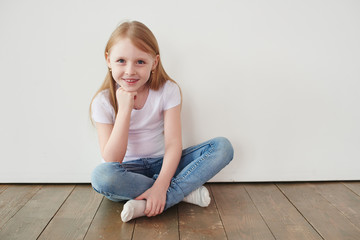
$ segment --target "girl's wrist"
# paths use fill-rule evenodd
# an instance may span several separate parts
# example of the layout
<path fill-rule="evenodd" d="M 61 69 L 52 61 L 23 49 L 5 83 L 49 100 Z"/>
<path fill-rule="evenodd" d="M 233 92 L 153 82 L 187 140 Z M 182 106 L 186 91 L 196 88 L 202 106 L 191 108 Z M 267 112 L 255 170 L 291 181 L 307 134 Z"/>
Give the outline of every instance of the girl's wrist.
<path fill-rule="evenodd" d="M 119 116 L 119 114 L 122 115 L 131 115 L 132 108 L 130 107 L 124 107 L 120 108 L 119 106 L 117 113 Z"/>
<path fill-rule="evenodd" d="M 155 181 L 154 186 L 157 187 L 158 187 L 162 189 L 167 190 L 169 188 L 170 184 L 170 180 L 159 178 Z"/>

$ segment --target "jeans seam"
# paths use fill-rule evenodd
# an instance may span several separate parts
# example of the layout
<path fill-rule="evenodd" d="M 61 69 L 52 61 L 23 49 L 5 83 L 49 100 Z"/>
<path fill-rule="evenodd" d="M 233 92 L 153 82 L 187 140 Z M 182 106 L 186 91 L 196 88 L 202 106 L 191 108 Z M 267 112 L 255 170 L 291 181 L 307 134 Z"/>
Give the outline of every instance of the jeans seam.
<path fill-rule="evenodd" d="M 213 141 L 209 141 L 211 142 L 207 142 L 203 144 L 199 145 L 195 148 L 191 149 L 191 151 L 185 153 L 188 154 L 189 154 L 195 151 L 196 151 L 201 148 L 204 147 L 204 146 L 209 144 L 209 145 L 213 146 Z"/>
<path fill-rule="evenodd" d="M 178 178 L 178 177 L 174 179 L 175 184 L 176 183 L 181 180 L 185 179 L 193 170 L 195 170 L 200 163 L 210 156 L 214 149 L 214 144 L 210 142 L 209 145 L 211 146 L 210 150 L 195 163 L 194 164 L 185 174 Z M 200 147 L 196 149 L 196 150 L 200 148 Z"/>
<path fill-rule="evenodd" d="M 112 193 L 105 191 L 100 191 L 102 192 L 96 191 L 99 193 L 105 196 L 110 198 L 114 198 L 114 196 L 117 200 L 122 201 L 127 200 L 125 199 L 130 199 L 130 198 L 122 196 Z"/>

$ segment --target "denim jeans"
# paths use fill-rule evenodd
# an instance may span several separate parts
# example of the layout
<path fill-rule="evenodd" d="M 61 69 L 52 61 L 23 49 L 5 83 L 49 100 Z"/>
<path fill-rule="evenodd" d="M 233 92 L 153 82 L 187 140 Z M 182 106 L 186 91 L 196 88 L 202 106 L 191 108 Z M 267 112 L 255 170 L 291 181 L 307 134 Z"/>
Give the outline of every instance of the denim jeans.
<path fill-rule="evenodd" d="M 226 138 L 218 137 L 198 145 L 186 149 L 182 151 L 182 156 L 175 174 L 171 181 L 167 192 L 165 209 L 167 209 L 183 200 L 183 198 L 201 186 L 213 177 L 233 159 L 233 149 L 231 144 Z M 91 181 L 93 189 L 111 200 L 117 202 L 136 198 L 152 186 L 157 178 L 162 166 L 163 157 L 157 158 L 144 158 L 123 163 L 115 162 L 102 163 L 93 170 Z"/>

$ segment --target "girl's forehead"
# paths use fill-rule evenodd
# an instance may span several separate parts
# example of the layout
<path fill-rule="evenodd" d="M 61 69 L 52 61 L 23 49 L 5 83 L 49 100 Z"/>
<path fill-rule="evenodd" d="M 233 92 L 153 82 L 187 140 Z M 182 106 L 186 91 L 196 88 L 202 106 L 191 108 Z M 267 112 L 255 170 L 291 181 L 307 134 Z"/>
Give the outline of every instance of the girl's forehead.
<path fill-rule="evenodd" d="M 119 39 L 109 50 L 110 55 L 119 55 L 128 56 L 126 55 L 133 56 L 146 57 L 150 57 L 152 56 L 148 53 L 143 51 L 134 45 L 132 41 L 128 38 L 121 38 L 123 39 Z"/>

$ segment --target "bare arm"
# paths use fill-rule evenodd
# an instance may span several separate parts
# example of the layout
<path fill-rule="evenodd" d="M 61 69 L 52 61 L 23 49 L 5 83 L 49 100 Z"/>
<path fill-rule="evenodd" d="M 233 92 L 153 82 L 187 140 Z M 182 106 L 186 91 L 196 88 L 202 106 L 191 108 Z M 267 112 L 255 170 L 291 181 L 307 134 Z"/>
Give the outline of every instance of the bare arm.
<path fill-rule="evenodd" d="M 101 154 L 103 158 L 106 162 L 122 162 L 124 158 L 126 152 L 128 141 L 128 135 L 130 124 L 131 111 L 133 107 L 134 95 L 137 93 L 132 93 L 119 90 L 118 89 L 117 94 L 118 103 L 119 102 L 123 103 L 119 108 L 115 121 L 114 125 L 108 124 L 96 123 L 96 125 L 99 141 L 100 146 Z"/>
<path fill-rule="evenodd" d="M 181 121 L 180 110 L 181 112 L 181 106 L 179 105 L 175 107 L 168 110 L 164 112 L 164 125 L 165 147 L 165 153 L 162 168 L 160 172 L 159 176 L 155 184 L 158 184 L 167 189 L 169 186 L 171 179 L 174 175 L 179 163 L 181 157 L 182 151 Z"/>

